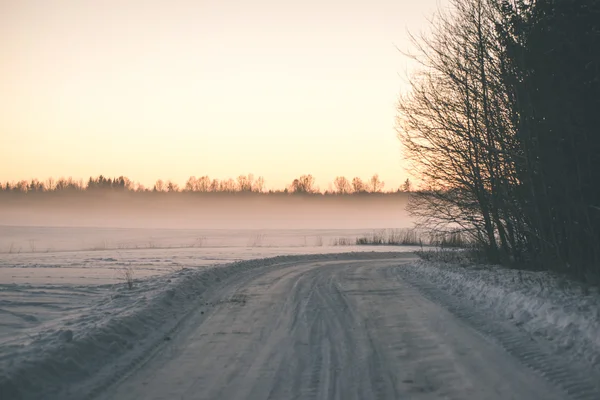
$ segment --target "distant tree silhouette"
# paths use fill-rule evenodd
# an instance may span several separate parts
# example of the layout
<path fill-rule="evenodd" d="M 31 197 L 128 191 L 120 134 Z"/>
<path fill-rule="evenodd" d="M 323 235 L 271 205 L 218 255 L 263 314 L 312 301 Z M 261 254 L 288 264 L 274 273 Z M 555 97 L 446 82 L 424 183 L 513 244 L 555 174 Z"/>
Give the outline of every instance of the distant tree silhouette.
<path fill-rule="evenodd" d="M 221 187 L 220 182 L 218 179 L 213 179 L 210 185 L 210 191 L 213 192 L 219 192 Z"/>
<path fill-rule="evenodd" d="M 335 190 L 336 188 L 336 193 L 341 194 L 347 194 L 352 193 L 353 190 L 350 181 L 346 178 L 342 176 L 339 176 L 335 178 L 334 182 Z"/>
<path fill-rule="evenodd" d="M 96 178 L 90 177 L 85 187 L 86 190 L 106 190 L 129 191 L 134 190 L 134 184 L 131 180 L 126 177 L 122 176 L 113 179 L 109 178 L 106 178 L 102 175 L 100 175 Z"/>
<path fill-rule="evenodd" d="M 315 180 L 312 175 L 308 174 L 309 175 L 303 175 L 297 179 L 294 180 L 291 185 L 291 192 L 298 194 L 307 194 L 316 193 L 317 189 L 315 187 Z"/>
<path fill-rule="evenodd" d="M 167 183 L 167 192 L 178 192 L 179 190 L 179 188 L 177 184 L 169 180 Z"/>
<path fill-rule="evenodd" d="M 241 175 L 237 178 L 237 190 L 241 192 L 262 192 L 264 188 L 264 179 L 261 177 L 255 179 L 253 174 L 248 174 L 247 176 Z"/>
<path fill-rule="evenodd" d="M 247 176 L 243 175 L 238 176 L 237 181 L 237 190 L 241 192 L 251 192 L 252 190 L 253 175 L 251 174 Z"/>
<path fill-rule="evenodd" d="M 232 180 L 234 179 L 228 178 L 230 179 L 222 180 L 220 183 L 219 191 L 227 193 L 235 193 L 237 190 L 237 186 L 236 181 Z"/>
<path fill-rule="evenodd" d="M 203 176 L 199 178 L 198 178 L 196 182 L 196 191 L 205 193 L 210 191 L 210 187 L 211 183 L 210 178 L 207 176 Z"/>
<path fill-rule="evenodd" d="M 45 185 L 46 190 L 50 191 L 54 191 L 55 189 L 55 180 L 51 177 L 46 180 Z"/>
<path fill-rule="evenodd" d="M 253 191 L 260 193 L 264 192 L 265 188 L 265 182 L 263 177 L 261 176 L 259 177 L 258 177 L 254 183 L 253 187 Z"/>
<path fill-rule="evenodd" d="M 363 193 L 367 192 L 367 187 L 364 183 L 361 178 L 357 177 L 354 177 L 352 181 L 352 185 L 354 193 Z"/>
<path fill-rule="evenodd" d="M 197 178 L 196 178 L 193 176 L 191 176 L 186 182 L 185 187 L 184 185 L 184 190 L 190 192 L 195 192 L 199 191 L 198 188 Z"/>
<path fill-rule="evenodd" d="M 300 194 L 349 195 L 356 193 L 383 192 L 384 184 L 376 174 L 365 184 L 358 176 L 351 182 L 343 176 L 337 176 L 333 182 L 328 184 L 328 190 L 321 192 L 315 183 L 315 178 L 309 174 L 300 176 L 283 190 L 271 190 L 265 192 L 265 181 L 263 177 L 255 178 L 253 174 L 239 176 L 235 179 L 217 180 L 205 175 L 198 178 L 190 176 L 182 187 L 170 180 L 165 181 L 158 179 L 150 190 L 140 183 L 136 183 L 123 175 L 112 178 L 102 175 L 88 178 L 85 184 L 80 180 L 75 180 L 71 178 L 61 178 L 57 180 L 50 178 L 43 182 L 34 179 L 15 182 L 0 183 L 0 192 L 23 193 L 35 193 L 65 191 L 71 191 L 97 193 L 108 192 L 163 193 L 176 193 L 180 192 L 193 193 L 250 193 L 259 194 L 264 193 L 276 195 L 291 193 Z"/>
<path fill-rule="evenodd" d="M 385 185 L 385 183 L 379 179 L 379 178 L 378 174 L 374 174 L 371 178 L 369 182 L 368 188 L 370 192 L 375 193 L 380 193 L 382 192 Z"/>
<path fill-rule="evenodd" d="M 38 181 L 37 179 L 32 179 L 29 185 L 28 190 L 28 191 L 33 192 L 41 192 L 45 191 L 45 187 L 43 183 Z"/>
<path fill-rule="evenodd" d="M 166 190 L 166 186 L 163 180 L 159 179 L 158 179 L 155 184 L 153 190 L 155 192 L 165 192 Z"/>

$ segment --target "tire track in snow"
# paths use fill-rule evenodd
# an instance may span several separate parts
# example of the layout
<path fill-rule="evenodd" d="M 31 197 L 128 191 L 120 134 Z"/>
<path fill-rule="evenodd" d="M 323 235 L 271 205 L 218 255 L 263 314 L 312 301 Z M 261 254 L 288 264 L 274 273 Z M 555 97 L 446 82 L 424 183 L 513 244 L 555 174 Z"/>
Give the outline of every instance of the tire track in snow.
<path fill-rule="evenodd" d="M 423 296 L 419 290 L 398 276 L 398 260 L 366 259 L 350 259 L 344 261 L 300 259 L 273 267 L 253 270 L 242 277 L 230 277 L 211 297 L 216 305 L 207 315 L 190 317 L 157 355 L 126 379 L 104 391 L 103 399 L 159 399 L 164 398 L 195 399 L 325 399 L 356 400 L 369 398 L 386 399 L 535 399 L 554 400 L 568 398 L 492 341 L 481 335 L 449 311 Z M 244 304 L 216 300 L 247 298 Z"/>

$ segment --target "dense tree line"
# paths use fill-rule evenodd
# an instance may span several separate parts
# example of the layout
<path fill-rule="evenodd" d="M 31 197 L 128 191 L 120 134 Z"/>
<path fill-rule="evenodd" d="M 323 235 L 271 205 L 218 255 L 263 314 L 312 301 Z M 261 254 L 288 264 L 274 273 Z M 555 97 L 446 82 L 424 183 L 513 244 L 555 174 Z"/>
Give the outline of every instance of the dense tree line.
<path fill-rule="evenodd" d="M 432 34 L 414 39 L 418 51 L 411 55 L 421 66 L 410 79 L 411 89 L 401 96 L 398 107 L 398 134 L 417 175 L 424 177 L 425 187 L 411 200 L 410 209 L 422 225 L 434 230 L 451 228 L 464 231 L 480 244 L 490 261 L 518 263 L 568 272 L 585 279 L 600 277 L 600 84 L 600 0 L 452 0 L 452 10 L 435 16 Z"/>
<path fill-rule="evenodd" d="M 89 193 L 107 191 L 121 192 L 152 193 L 184 192 L 193 193 L 226 193 L 301 194 L 316 194 L 339 195 L 378 193 L 384 193 L 384 182 L 380 180 L 377 174 L 372 176 L 367 182 L 356 176 L 351 181 L 344 177 L 337 177 L 329 189 L 321 191 L 316 184 L 315 178 L 311 175 L 303 175 L 293 181 L 286 188 L 279 190 L 266 190 L 264 177 L 255 178 L 251 173 L 247 175 L 241 175 L 236 179 L 212 179 L 208 176 L 195 177 L 191 176 L 182 187 L 170 180 L 164 181 L 159 179 L 150 189 L 123 176 L 112 178 L 101 175 L 97 177 L 90 177 L 86 184 L 81 180 L 75 180 L 71 178 L 49 179 L 42 181 L 35 179 L 29 181 L 7 182 L 0 185 L 0 193 L 22 193 L 85 192 Z M 409 192 L 413 189 L 409 179 L 401 187 L 385 193 Z"/>

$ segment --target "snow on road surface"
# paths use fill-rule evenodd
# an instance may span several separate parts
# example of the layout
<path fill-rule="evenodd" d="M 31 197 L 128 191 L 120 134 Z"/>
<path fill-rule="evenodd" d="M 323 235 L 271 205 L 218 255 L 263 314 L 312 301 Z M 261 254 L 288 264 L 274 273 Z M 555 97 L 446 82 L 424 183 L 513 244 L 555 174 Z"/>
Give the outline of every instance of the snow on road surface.
<path fill-rule="evenodd" d="M 530 344 L 530 337 L 507 325 L 495 326 L 494 336 L 486 337 L 464 318 L 457 317 L 441 305 L 428 299 L 404 279 L 400 264 L 412 261 L 408 256 L 404 260 L 373 258 L 368 260 L 349 257 L 345 260 L 299 260 L 239 276 L 206 298 L 211 306 L 196 314 L 146 363 L 126 373 L 118 383 L 104 392 L 103 399 L 366 399 L 511 399 L 566 399 L 569 390 L 574 398 L 596 398 L 599 393 L 592 376 L 582 378 L 576 366 L 570 368 L 551 356 L 542 343 Z M 550 374 L 545 378 L 518 358 L 536 357 Z M 524 354 L 509 355 L 498 338 L 526 350 Z"/>
<path fill-rule="evenodd" d="M 305 399 L 600 399 L 600 375 L 583 360 L 565 361 L 546 338 L 532 334 L 469 299 L 453 295 L 419 268 L 419 262 L 410 254 L 380 252 L 293 256 L 241 262 L 205 270 L 184 270 L 154 279 L 161 283 L 146 292 L 147 305 L 115 318 L 86 337 L 64 338 L 63 346 L 44 361 L 20 365 L 7 381 L 0 380 L 0 398 L 31 399 Z"/>

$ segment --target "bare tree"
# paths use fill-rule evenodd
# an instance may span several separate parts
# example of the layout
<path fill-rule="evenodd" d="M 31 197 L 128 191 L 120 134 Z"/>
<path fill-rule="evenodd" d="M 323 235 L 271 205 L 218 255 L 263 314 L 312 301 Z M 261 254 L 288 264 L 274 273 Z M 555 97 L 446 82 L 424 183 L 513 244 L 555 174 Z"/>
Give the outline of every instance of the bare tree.
<path fill-rule="evenodd" d="M 230 179 L 220 181 L 219 191 L 222 192 L 229 193 L 233 193 L 237 191 L 237 185 L 235 181 L 233 179 L 229 178 Z"/>
<path fill-rule="evenodd" d="M 198 191 L 198 181 L 196 177 L 192 176 L 186 181 L 186 182 L 184 190 L 190 192 L 194 192 Z"/>
<path fill-rule="evenodd" d="M 379 179 L 379 178 L 378 174 L 374 174 L 370 179 L 368 188 L 370 192 L 374 193 L 378 193 L 382 192 L 385 185 L 385 183 Z"/>
<path fill-rule="evenodd" d="M 405 182 L 402 185 L 401 189 L 402 191 L 407 193 L 412 191 L 412 186 L 411 182 L 409 178 L 407 178 Z"/>
<path fill-rule="evenodd" d="M 348 179 L 342 176 L 335 177 L 334 184 L 337 194 L 347 194 L 352 193 L 353 189 L 351 184 Z"/>
<path fill-rule="evenodd" d="M 411 77 L 410 92 L 402 96 L 398 106 L 398 135 L 405 149 L 405 154 L 429 189 L 413 197 L 412 212 L 423 217 L 425 223 L 436 225 L 445 220 L 449 226 L 460 227 L 474 235 L 486 249 L 491 259 L 497 261 L 516 247 L 511 207 L 506 204 L 510 199 L 515 177 L 513 127 L 507 116 L 507 94 L 501 82 L 501 68 L 496 31 L 497 16 L 495 9 L 484 0 L 452 0 L 452 13 L 440 13 L 435 20 L 432 35 L 414 40 L 418 53 L 412 57 L 422 65 L 420 71 Z M 420 209 L 438 212 L 434 217 Z"/>
<path fill-rule="evenodd" d="M 352 181 L 352 185 L 354 193 L 363 193 L 367 191 L 367 187 L 362 180 L 362 179 L 358 177 L 354 177 Z"/>
<path fill-rule="evenodd" d="M 237 181 L 237 187 L 238 191 L 243 192 L 249 192 L 253 191 L 253 188 L 254 178 L 252 174 L 248 174 L 247 176 L 243 175 L 238 176 Z"/>
<path fill-rule="evenodd" d="M 308 194 L 317 192 L 315 185 L 315 180 L 312 175 L 308 174 L 309 175 L 303 175 L 297 179 L 292 182 L 290 190 L 294 193 L 301 194 Z"/>
<path fill-rule="evenodd" d="M 205 175 L 197 179 L 196 185 L 197 189 L 197 191 L 205 193 L 210 191 L 211 181 L 209 177 Z"/>
<path fill-rule="evenodd" d="M 166 190 L 166 186 L 163 180 L 159 179 L 158 179 L 155 184 L 153 190 L 153 191 L 158 192 L 165 192 Z"/>
<path fill-rule="evenodd" d="M 45 186 L 48 191 L 52 191 L 55 190 L 55 180 L 51 177 L 46 180 Z"/>
<path fill-rule="evenodd" d="M 253 185 L 253 189 L 252 189 L 254 192 L 261 193 L 264 191 L 264 184 L 265 186 L 264 178 L 261 176 L 255 180 Z"/>
<path fill-rule="evenodd" d="M 213 179 L 210 184 L 210 192 L 219 192 L 221 187 L 221 184 L 219 180 L 217 179 Z"/>
<path fill-rule="evenodd" d="M 170 192 L 178 192 L 179 190 L 179 186 L 175 183 L 169 180 L 167 183 L 167 191 Z"/>

